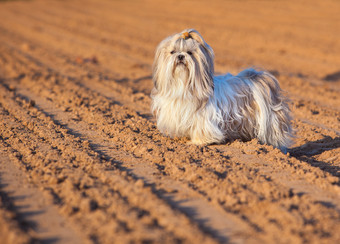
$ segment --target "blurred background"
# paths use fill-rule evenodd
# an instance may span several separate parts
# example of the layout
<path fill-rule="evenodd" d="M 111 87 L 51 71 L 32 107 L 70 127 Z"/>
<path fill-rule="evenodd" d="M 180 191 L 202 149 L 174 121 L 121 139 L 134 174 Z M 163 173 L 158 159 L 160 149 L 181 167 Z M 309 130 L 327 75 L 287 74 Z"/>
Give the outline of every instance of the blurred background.
<path fill-rule="evenodd" d="M 167 36 L 187 28 L 194 28 L 198 30 L 215 51 L 216 63 L 216 72 L 223 73 L 229 71 L 236 72 L 246 67 L 252 66 L 289 74 L 309 77 L 313 79 L 338 81 L 340 68 L 340 2 L 335 0 L 313 1 L 298 0 L 290 1 L 283 0 L 271 1 L 260 0 L 224 1 L 176 1 L 172 0 L 161 2 L 152 0 L 108 1 L 96 1 L 85 0 L 81 1 L 5 1 L 0 8 L 0 32 L 15 33 L 19 38 L 12 43 L 20 41 L 24 47 L 41 49 L 49 53 L 53 52 L 76 60 L 79 64 L 81 58 L 86 58 L 122 75 L 137 78 L 149 73 L 156 45 Z M 2 34 L 1 39 L 8 37 Z M 10 6 L 4 7 L 10 2 Z"/>

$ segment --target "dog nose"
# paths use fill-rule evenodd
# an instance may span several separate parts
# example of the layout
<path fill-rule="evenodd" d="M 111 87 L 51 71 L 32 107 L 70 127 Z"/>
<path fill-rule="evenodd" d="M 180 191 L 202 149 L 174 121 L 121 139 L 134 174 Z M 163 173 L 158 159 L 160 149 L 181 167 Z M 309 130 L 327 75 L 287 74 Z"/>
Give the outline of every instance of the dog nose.
<path fill-rule="evenodd" d="M 178 59 L 181 61 L 186 57 L 183 55 L 178 55 Z"/>

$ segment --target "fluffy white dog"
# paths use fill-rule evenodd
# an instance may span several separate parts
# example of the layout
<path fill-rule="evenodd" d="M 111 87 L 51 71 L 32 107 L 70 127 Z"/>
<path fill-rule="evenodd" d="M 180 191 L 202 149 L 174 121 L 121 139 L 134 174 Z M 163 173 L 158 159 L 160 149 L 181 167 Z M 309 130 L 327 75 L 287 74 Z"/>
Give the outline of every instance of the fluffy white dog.
<path fill-rule="evenodd" d="M 206 43 L 201 35 L 195 29 L 188 29 L 164 39 L 157 48 L 153 68 L 153 77 L 154 87 L 151 94 L 152 100 L 152 111 L 157 119 L 157 126 L 160 131 L 171 136 L 184 137 L 189 137 L 194 144 L 204 144 L 221 143 L 227 140 L 241 139 L 246 141 L 256 137 L 260 142 L 272 145 L 285 151 L 291 141 L 292 135 L 290 111 L 277 80 L 269 73 L 252 69 L 247 69 L 235 76 L 228 74 L 214 77 L 214 54 L 212 48 Z"/>

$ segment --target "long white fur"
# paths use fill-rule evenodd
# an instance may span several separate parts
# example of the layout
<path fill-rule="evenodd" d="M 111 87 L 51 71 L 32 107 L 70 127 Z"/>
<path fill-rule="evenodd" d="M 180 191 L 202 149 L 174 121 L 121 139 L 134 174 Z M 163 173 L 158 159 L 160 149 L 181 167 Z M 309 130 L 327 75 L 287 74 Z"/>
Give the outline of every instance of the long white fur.
<path fill-rule="evenodd" d="M 157 119 L 157 126 L 160 131 L 171 136 L 182 136 L 189 137 L 194 144 L 202 144 L 221 143 L 227 140 L 241 139 L 246 140 L 257 138 L 260 142 L 272 145 L 284 151 L 290 145 L 292 136 L 290 112 L 277 80 L 269 73 L 252 69 L 247 69 L 235 76 L 228 74 L 220 76 L 214 76 L 214 67 L 213 63 L 214 55 L 213 51 L 200 34 L 195 29 L 189 29 L 167 38 L 160 43 L 157 49 L 153 69 L 153 75 L 154 87 L 152 91 L 152 110 Z M 184 55 L 184 63 L 179 62 L 178 55 Z"/>

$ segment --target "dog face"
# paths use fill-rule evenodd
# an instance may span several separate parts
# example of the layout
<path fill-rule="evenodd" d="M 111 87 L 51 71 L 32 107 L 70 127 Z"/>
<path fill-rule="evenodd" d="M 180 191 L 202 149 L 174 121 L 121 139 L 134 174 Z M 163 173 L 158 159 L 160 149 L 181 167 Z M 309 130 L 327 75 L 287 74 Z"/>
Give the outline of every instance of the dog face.
<path fill-rule="evenodd" d="M 153 68 L 153 76 L 154 86 L 158 93 L 180 96 L 183 98 L 190 96 L 199 99 L 207 99 L 213 92 L 213 81 L 214 67 L 213 62 L 214 56 L 212 48 L 207 44 L 199 33 L 196 30 L 190 29 L 169 37 L 162 41 L 157 48 Z"/>

